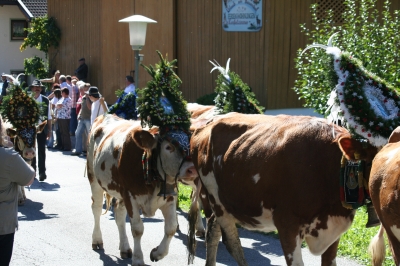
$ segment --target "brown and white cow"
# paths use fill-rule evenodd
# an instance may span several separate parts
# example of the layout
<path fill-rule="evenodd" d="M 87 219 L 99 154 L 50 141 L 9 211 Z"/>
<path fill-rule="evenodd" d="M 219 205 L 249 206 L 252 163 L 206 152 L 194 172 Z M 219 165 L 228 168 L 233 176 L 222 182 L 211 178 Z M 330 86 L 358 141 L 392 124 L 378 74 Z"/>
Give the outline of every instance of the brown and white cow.
<path fill-rule="evenodd" d="M 239 265 L 247 265 L 235 224 L 251 230 L 268 231 L 278 230 L 284 255 L 288 265 L 304 265 L 301 253 L 302 240 L 306 242 L 312 254 L 321 256 L 321 265 L 336 265 L 335 260 L 340 236 L 351 226 L 356 211 L 344 208 L 341 203 L 339 178 L 340 174 L 340 162 L 343 154 L 348 159 L 355 159 L 354 153 L 359 152 L 361 160 L 372 161 L 377 149 L 369 145 L 365 146 L 360 142 L 351 138 L 349 132 L 343 128 L 330 124 L 324 119 L 311 117 L 279 115 L 280 116 L 250 115 L 232 113 L 217 118 L 203 127 L 197 129 L 191 139 L 191 152 L 193 161 L 205 188 L 214 213 L 207 226 L 206 244 L 207 250 L 206 265 L 215 265 L 218 243 L 221 236 L 228 250 Z M 189 245 L 189 262 L 193 260 L 195 245 Z M 189 244 L 194 242 L 194 233 L 190 232 Z M 190 219 L 191 225 L 196 219 L 195 210 Z"/>
<path fill-rule="evenodd" d="M 165 219 L 164 236 L 159 246 L 153 249 L 150 254 L 150 260 L 158 261 L 167 255 L 170 242 L 176 231 L 177 226 L 176 211 L 176 196 L 157 196 L 160 190 L 160 182 L 154 181 L 149 184 L 145 180 L 142 163 L 142 156 L 145 151 L 156 157 L 157 170 L 162 178 L 166 177 L 169 184 L 175 184 L 175 177 L 182 178 L 192 178 L 197 175 L 192 162 L 185 160 L 178 148 L 166 140 L 161 140 L 156 131 L 143 130 L 139 121 L 125 120 L 113 115 L 105 115 L 97 118 L 91 129 L 87 158 L 87 170 L 92 193 L 92 207 L 95 223 L 92 238 L 92 249 L 103 249 L 103 241 L 100 228 L 100 216 L 102 212 L 104 190 L 113 197 L 117 199 L 117 205 L 114 209 L 115 220 L 118 227 L 120 239 L 119 249 L 123 258 L 132 256 L 132 251 L 126 233 L 125 225 L 126 213 L 129 215 L 134 242 L 132 265 L 144 265 L 143 255 L 140 242 L 144 227 L 140 213 L 147 217 L 154 216 L 157 209 L 161 210 Z"/>
<path fill-rule="evenodd" d="M 383 147 L 376 156 L 373 161 L 369 181 L 369 188 L 371 197 L 374 207 L 381 222 L 381 226 L 377 234 L 370 243 L 369 250 L 372 256 L 372 265 L 377 266 L 383 263 L 386 254 L 383 233 L 386 231 L 390 245 L 395 265 L 400 265 L 400 167 L 400 126 L 393 131 L 389 139 L 388 144 Z"/>
<path fill-rule="evenodd" d="M 32 160 L 36 155 L 36 134 L 37 134 L 43 131 L 48 121 L 45 121 L 40 124 L 34 128 L 28 129 L 30 128 L 16 129 L 12 128 L 11 123 L 5 123 L 6 131 L 7 135 L 12 139 L 13 147 L 30 166 Z M 18 205 L 24 205 L 26 198 L 25 190 L 23 186 L 19 186 L 18 201 Z"/>

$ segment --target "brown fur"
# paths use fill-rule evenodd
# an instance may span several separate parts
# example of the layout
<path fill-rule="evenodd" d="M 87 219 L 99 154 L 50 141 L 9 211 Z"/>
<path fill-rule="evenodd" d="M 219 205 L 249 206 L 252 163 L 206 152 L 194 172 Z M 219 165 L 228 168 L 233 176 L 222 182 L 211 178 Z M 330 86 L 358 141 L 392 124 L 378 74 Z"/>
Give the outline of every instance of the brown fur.
<path fill-rule="evenodd" d="M 289 256 L 296 247 L 295 239 L 299 232 L 299 226 L 312 222 L 317 216 L 320 222 L 315 229 L 326 229 L 328 216 L 342 216 L 352 220 L 354 216 L 352 211 L 343 208 L 339 195 L 339 181 L 340 161 L 343 153 L 353 159 L 355 151 L 359 152 L 364 160 L 371 161 L 377 150 L 369 145 L 365 151 L 362 144 L 350 138 L 347 131 L 334 125 L 330 125 L 323 119 L 301 116 L 285 116 L 247 115 L 232 113 L 224 116 L 217 117 L 207 125 L 196 130 L 191 139 L 191 149 L 193 161 L 201 177 L 213 171 L 218 187 L 218 196 L 225 210 L 233 216 L 242 226 L 255 229 L 260 224 L 256 218 L 262 215 L 263 208 L 273 210 L 274 223 L 280 234 L 282 246 L 288 265 L 292 262 Z M 321 257 L 325 261 L 336 257 L 337 244 L 333 243 Z M 219 206 L 211 204 L 218 220 L 222 214 Z M 259 179 L 256 185 L 252 179 L 257 174 Z M 227 244 L 231 242 L 232 236 L 228 235 Z M 240 256 L 232 254 L 239 263 Z M 238 246 L 232 245 L 229 249 L 233 250 Z M 212 195 L 208 195 L 209 201 L 213 200 Z M 318 231 L 313 231 L 312 234 L 316 235 Z"/>
<path fill-rule="evenodd" d="M 396 265 L 399 265 L 400 261 L 400 240 L 397 239 L 390 229 L 393 225 L 400 229 L 400 161 L 399 157 L 400 151 L 400 142 L 394 142 L 386 145 L 376 156 L 373 162 L 371 172 L 369 183 L 369 188 L 372 201 L 383 228 L 385 229 L 391 248 L 393 257 Z M 374 265 L 380 265 L 380 260 L 376 259 L 379 254 L 378 251 L 373 257 Z M 378 234 L 383 234 L 383 230 L 382 232 L 378 232 Z M 384 241 L 382 235 L 380 240 Z M 384 254 L 380 255 L 384 258 Z"/>

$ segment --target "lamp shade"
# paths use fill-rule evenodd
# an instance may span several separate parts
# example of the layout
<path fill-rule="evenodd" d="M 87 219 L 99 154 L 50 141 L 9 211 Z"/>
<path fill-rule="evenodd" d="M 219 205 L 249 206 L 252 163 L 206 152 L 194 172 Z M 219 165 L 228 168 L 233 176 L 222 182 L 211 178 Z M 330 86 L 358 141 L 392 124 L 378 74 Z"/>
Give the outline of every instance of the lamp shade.
<path fill-rule="evenodd" d="M 130 46 L 131 44 L 133 50 L 141 50 L 143 47 L 145 43 L 147 24 L 150 23 L 156 23 L 158 22 L 148 18 L 141 15 L 134 15 L 129 17 L 119 20 L 119 22 L 125 22 L 129 23 L 129 24 Z"/>

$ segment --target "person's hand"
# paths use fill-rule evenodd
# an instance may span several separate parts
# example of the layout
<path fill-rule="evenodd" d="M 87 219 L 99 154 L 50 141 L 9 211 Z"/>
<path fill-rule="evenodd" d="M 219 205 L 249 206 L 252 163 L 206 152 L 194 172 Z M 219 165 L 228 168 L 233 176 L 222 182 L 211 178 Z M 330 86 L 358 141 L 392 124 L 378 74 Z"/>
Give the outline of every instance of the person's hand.
<path fill-rule="evenodd" d="M 103 104 L 104 102 L 104 98 L 102 97 L 98 100 L 100 100 L 100 104 Z"/>
<path fill-rule="evenodd" d="M 51 138 L 52 130 L 48 130 L 47 136 L 46 140 L 49 140 Z"/>

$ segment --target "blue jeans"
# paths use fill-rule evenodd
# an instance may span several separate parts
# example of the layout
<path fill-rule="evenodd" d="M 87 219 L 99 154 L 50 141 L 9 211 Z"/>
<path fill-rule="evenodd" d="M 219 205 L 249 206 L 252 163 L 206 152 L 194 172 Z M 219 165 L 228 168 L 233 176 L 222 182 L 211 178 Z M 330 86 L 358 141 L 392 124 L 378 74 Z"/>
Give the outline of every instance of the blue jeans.
<path fill-rule="evenodd" d="M 75 134 L 75 132 L 77 128 L 77 122 L 78 124 L 77 119 L 76 108 L 71 108 L 71 112 L 70 127 L 70 133 L 71 135 Z"/>
<path fill-rule="evenodd" d="M 79 119 L 78 122 L 77 128 L 75 132 L 75 137 L 76 141 L 75 150 L 77 153 L 81 153 L 82 151 L 82 144 L 83 134 L 86 132 L 87 135 L 89 131 L 91 126 L 91 122 L 90 119 Z"/>

